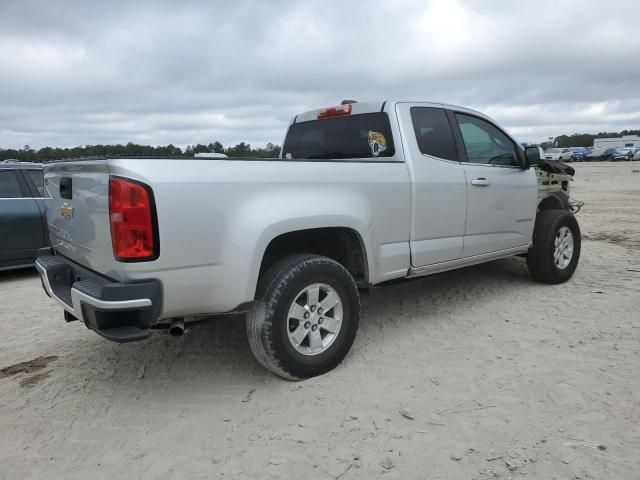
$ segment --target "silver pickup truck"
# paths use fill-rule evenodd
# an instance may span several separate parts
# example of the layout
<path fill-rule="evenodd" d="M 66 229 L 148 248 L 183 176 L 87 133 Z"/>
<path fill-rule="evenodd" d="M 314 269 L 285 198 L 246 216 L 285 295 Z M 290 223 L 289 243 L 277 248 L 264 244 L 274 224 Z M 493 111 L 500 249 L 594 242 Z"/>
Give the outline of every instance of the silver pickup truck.
<path fill-rule="evenodd" d="M 489 118 L 471 109 L 434 103 L 399 101 L 364 103 L 345 101 L 341 105 L 302 113 L 291 120 L 279 158 L 105 158 L 56 163 L 46 169 L 47 215 L 53 249 L 42 252 L 37 263 L 45 291 L 62 305 L 66 321 L 79 320 L 106 339 L 123 342 L 147 339 L 155 328 L 170 326 L 170 333 L 180 336 L 187 322 L 221 312 L 245 312 L 249 344 L 258 361 L 278 375 L 292 379 L 308 378 L 331 370 L 346 356 L 355 338 L 360 314 L 359 290 L 395 279 L 427 275 L 509 256 L 525 256 L 529 271 L 537 281 L 553 284 L 567 281 L 576 269 L 580 252 L 580 231 L 568 198 L 573 169 L 541 160 L 537 147 L 524 149 Z"/>

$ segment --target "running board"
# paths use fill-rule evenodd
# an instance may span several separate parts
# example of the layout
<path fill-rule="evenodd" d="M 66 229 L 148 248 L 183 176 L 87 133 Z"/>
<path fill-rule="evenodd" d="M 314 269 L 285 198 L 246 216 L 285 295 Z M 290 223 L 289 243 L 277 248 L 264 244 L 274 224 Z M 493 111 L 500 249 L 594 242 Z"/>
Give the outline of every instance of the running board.
<path fill-rule="evenodd" d="M 416 268 L 411 267 L 407 278 L 423 276 L 460 268 L 465 267 L 522 254 L 528 252 L 529 246 L 523 246 L 504 250 L 458 259 L 434 264 Z"/>

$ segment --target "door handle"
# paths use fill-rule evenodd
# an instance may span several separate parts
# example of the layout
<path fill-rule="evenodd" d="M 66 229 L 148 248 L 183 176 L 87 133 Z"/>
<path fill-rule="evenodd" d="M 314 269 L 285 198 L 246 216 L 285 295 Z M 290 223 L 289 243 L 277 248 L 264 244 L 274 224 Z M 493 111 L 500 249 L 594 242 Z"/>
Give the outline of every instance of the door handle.
<path fill-rule="evenodd" d="M 475 186 L 489 186 L 491 182 L 487 178 L 481 177 L 471 181 L 471 184 Z"/>

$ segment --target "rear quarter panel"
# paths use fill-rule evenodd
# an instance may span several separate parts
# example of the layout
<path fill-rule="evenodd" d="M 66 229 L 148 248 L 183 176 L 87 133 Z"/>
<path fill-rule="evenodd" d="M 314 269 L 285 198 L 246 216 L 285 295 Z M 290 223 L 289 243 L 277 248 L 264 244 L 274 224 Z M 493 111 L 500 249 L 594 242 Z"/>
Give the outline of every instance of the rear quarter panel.
<path fill-rule="evenodd" d="M 253 298 L 263 254 L 270 241 L 278 235 L 291 231 L 330 226 L 353 228 L 359 234 L 366 248 L 370 283 L 375 283 L 405 275 L 409 264 L 410 188 L 406 164 L 399 162 L 310 162 L 275 160 L 266 161 L 191 159 L 118 159 L 108 161 L 110 173 L 135 179 L 151 185 L 155 196 L 160 238 L 160 256 L 156 261 L 130 264 L 118 264 L 114 276 L 123 281 L 157 278 L 163 283 L 164 299 L 163 318 L 181 315 L 226 312 Z"/>

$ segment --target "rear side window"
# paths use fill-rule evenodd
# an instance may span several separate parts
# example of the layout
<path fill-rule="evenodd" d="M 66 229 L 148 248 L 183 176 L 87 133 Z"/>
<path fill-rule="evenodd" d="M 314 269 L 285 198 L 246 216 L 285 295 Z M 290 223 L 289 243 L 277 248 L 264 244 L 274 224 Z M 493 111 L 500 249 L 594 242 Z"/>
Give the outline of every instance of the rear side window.
<path fill-rule="evenodd" d="M 338 159 L 361 158 L 385 158 L 394 156 L 395 150 L 388 115 L 382 112 L 360 114 L 296 123 L 292 124 L 287 134 L 283 148 L 283 157 L 294 159 Z"/>
<path fill-rule="evenodd" d="M 410 111 L 414 130 L 418 146 L 421 153 L 432 156 L 448 160 L 458 161 L 458 156 L 451 126 L 443 109 L 427 107 L 412 107 Z"/>
<path fill-rule="evenodd" d="M 17 176 L 14 171 L 0 171 L 0 198 L 22 198 L 23 196 Z"/>
<path fill-rule="evenodd" d="M 44 180 L 44 171 L 40 170 L 27 170 L 26 172 L 35 186 L 39 194 L 38 197 L 45 197 Z"/>

